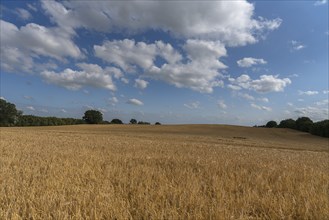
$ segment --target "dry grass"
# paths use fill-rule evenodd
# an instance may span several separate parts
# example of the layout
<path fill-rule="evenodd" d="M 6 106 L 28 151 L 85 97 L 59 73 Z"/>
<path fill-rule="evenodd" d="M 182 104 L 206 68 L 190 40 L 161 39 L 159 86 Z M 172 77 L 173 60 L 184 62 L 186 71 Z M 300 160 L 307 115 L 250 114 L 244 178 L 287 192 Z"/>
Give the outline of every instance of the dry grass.
<path fill-rule="evenodd" d="M 184 126 L 121 126 L 105 125 L 103 126 L 82 126 L 23 128 L 1 128 L 0 163 L 0 219 L 326 219 L 329 215 L 329 150 L 328 139 L 322 138 L 287 130 L 204 125 Z"/>

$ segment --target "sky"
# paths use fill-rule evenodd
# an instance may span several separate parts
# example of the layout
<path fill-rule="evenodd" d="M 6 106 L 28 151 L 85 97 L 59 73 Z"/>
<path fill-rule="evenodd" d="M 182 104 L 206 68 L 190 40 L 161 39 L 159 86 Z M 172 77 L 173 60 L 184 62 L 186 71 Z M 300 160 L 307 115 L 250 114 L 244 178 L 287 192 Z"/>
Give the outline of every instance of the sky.
<path fill-rule="evenodd" d="M 49 116 L 81 118 L 86 110 L 94 109 L 102 112 L 104 120 L 120 119 L 127 124 L 132 117 L 139 121 L 158 122 L 165 124 L 226 124 L 251 126 L 264 124 L 268 121 L 307 116 L 316 121 L 328 119 L 328 39 L 329 35 L 328 20 L 328 0 L 312 1 L 52 1 L 10 1 L 2 0 L 0 4 L 1 98 L 13 103 L 26 114 Z"/>

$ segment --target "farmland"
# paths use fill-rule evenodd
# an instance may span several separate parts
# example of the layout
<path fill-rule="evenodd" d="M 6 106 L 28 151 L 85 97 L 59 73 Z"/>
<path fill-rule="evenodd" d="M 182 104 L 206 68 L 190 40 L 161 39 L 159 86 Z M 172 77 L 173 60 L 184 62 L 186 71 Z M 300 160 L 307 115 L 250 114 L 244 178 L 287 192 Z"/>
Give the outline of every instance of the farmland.
<path fill-rule="evenodd" d="M 287 129 L 273 129 L 218 125 L 163 125 L 159 126 L 127 125 L 75 125 L 77 126 L 1 128 L 0 161 L 0 219 L 325 219 L 329 214 L 329 144 L 328 139 Z"/>

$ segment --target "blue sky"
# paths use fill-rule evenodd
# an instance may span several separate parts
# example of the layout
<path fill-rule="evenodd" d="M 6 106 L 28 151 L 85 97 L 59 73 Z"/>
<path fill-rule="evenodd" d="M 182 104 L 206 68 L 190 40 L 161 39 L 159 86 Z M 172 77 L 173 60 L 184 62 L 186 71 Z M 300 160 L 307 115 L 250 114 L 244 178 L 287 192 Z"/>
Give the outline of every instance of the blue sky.
<path fill-rule="evenodd" d="M 153 123 L 157 121 L 170 124 L 185 123 L 214 123 L 244 125 L 263 124 L 272 119 L 279 121 L 283 119 L 307 116 L 315 121 L 328 119 L 328 1 L 315 1 L 142 1 L 69 1 L 65 2 L 53 1 L 1 1 L 1 19 L 0 28 L 1 46 L 1 98 L 13 103 L 26 114 L 81 118 L 87 109 L 96 109 L 102 112 L 106 121 L 118 117 L 127 123 L 132 118 Z"/>

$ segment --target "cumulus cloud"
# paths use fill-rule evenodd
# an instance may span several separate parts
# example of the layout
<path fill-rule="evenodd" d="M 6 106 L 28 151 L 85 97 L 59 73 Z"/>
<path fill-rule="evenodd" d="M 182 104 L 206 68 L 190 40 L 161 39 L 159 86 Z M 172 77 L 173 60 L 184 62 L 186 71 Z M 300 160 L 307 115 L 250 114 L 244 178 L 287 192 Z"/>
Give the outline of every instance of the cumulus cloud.
<path fill-rule="evenodd" d="M 293 40 L 291 42 L 292 49 L 296 51 L 306 48 L 304 47 L 307 47 L 300 42 Z"/>
<path fill-rule="evenodd" d="M 319 6 L 323 5 L 327 3 L 327 0 L 318 0 L 320 1 L 315 1 L 314 4 L 315 6 Z"/>
<path fill-rule="evenodd" d="M 184 104 L 185 107 L 191 109 L 198 109 L 200 107 L 200 103 L 197 101 L 196 102 L 192 102 L 188 104 Z"/>
<path fill-rule="evenodd" d="M 127 104 L 130 104 L 140 106 L 145 104 L 141 101 L 137 99 L 133 98 L 134 99 L 129 99 L 127 102 Z"/>
<path fill-rule="evenodd" d="M 152 66 L 145 74 L 149 77 L 166 82 L 180 88 L 189 88 L 193 90 L 205 93 L 212 93 L 214 87 L 223 87 L 225 83 L 221 80 L 222 74 L 218 71 L 227 67 L 217 59 L 226 55 L 226 50 L 223 44 L 217 41 L 192 40 L 188 40 L 183 47 L 187 54 L 188 62 L 181 62 L 173 64 L 165 64 L 160 67 Z"/>
<path fill-rule="evenodd" d="M 259 110 L 269 111 L 273 110 L 269 107 L 257 105 L 253 103 L 252 102 L 251 107 L 252 107 Z"/>
<path fill-rule="evenodd" d="M 256 99 L 252 96 L 246 93 L 242 93 L 240 92 L 236 94 L 239 95 L 237 96 L 244 98 L 244 99 L 252 101 Z"/>
<path fill-rule="evenodd" d="M 261 75 L 259 79 L 255 79 L 255 80 L 251 79 L 249 75 L 244 74 L 235 79 L 233 78 L 229 78 L 229 82 L 234 86 L 243 89 L 253 90 L 257 92 L 263 93 L 272 92 L 279 92 L 283 91 L 285 87 L 291 84 L 291 80 L 288 78 L 279 79 L 278 76 L 268 75 Z"/>
<path fill-rule="evenodd" d="M 268 62 L 263 59 L 259 59 L 250 57 L 246 57 L 242 59 L 237 61 L 238 66 L 243 67 L 250 67 L 254 65 L 262 64 L 266 64 Z"/>
<path fill-rule="evenodd" d="M 274 30 L 278 28 L 282 21 L 280 18 L 269 20 L 261 17 L 254 19 L 254 5 L 246 1 L 214 1 L 208 2 L 196 1 L 192 1 L 188 3 L 176 1 L 133 1 L 128 4 L 120 1 L 98 1 L 94 2 L 82 1 L 71 1 L 62 3 L 53 1 L 42 1 L 42 6 L 48 15 L 50 15 L 53 21 L 64 29 L 71 30 L 81 27 L 104 32 L 119 32 L 124 31 L 129 34 L 145 31 L 150 28 L 163 31 L 168 32 L 174 36 L 189 38 L 216 39 L 228 45 L 233 46 L 244 45 L 257 42 L 259 37 L 268 31 Z"/>
<path fill-rule="evenodd" d="M 243 89 L 241 87 L 236 85 L 229 84 L 228 83 L 227 88 L 234 90 L 237 90 L 235 91 L 240 90 Z"/>
<path fill-rule="evenodd" d="M 11 47 L 39 55 L 46 56 L 54 58 L 58 60 L 63 60 L 62 56 L 65 57 L 81 58 L 82 56 L 80 49 L 77 47 L 71 39 L 71 35 L 62 32 L 58 29 L 54 28 L 48 28 L 34 23 L 30 23 L 26 25 L 19 28 L 15 25 L 9 22 L 3 21 L 5 20 L 0 20 L 1 24 L 1 47 Z"/>
<path fill-rule="evenodd" d="M 53 58 L 60 61 L 64 61 L 66 57 L 71 57 L 76 59 L 84 57 L 83 56 L 80 50 L 71 39 L 72 36 L 64 33 L 55 27 L 49 28 L 33 23 L 28 24 L 19 28 L 15 25 L 9 22 L 0 19 L 0 50 L 1 54 L 7 54 L 1 57 L 1 67 L 6 70 L 12 72 L 33 72 L 32 69 L 40 69 L 57 67 L 51 63 L 47 64 L 44 60 L 41 64 L 37 60 L 42 56 L 48 58 Z"/>
<path fill-rule="evenodd" d="M 141 79 L 136 79 L 135 82 L 135 86 L 134 84 L 135 87 L 140 89 L 144 89 L 148 86 L 149 82 L 146 81 Z"/>
<path fill-rule="evenodd" d="M 183 62 L 182 55 L 169 44 L 158 41 L 154 43 L 147 44 L 143 42 L 136 42 L 133 40 L 126 39 L 122 40 L 107 41 L 100 45 L 94 45 L 95 55 L 108 63 L 113 64 L 127 72 L 135 72 L 138 67 L 143 71 L 141 74 L 147 77 L 166 82 L 179 88 L 186 87 L 200 92 L 211 93 L 214 87 L 225 85 L 221 79 L 220 69 L 224 69 L 227 67 L 217 59 L 226 55 L 226 50 L 224 45 L 218 41 L 193 40 L 189 40 L 184 44 L 182 48 L 186 53 L 186 61 Z M 157 57 L 163 58 L 165 63 L 160 66 L 156 66 L 155 61 Z M 140 80 L 136 85 L 137 86 L 143 83 Z"/>
<path fill-rule="evenodd" d="M 309 95 L 307 96 L 316 95 L 320 92 L 316 91 L 298 91 L 299 95 Z"/>
<path fill-rule="evenodd" d="M 125 39 L 121 40 L 107 41 L 102 44 L 104 45 L 95 45 L 94 47 L 95 55 L 100 58 L 119 67 L 127 72 L 135 72 L 136 68 L 136 65 L 146 69 L 152 66 L 155 59 L 156 53 L 156 46 L 153 44 L 147 44 L 143 42 L 137 42 L 136 44 L 134 40 Z"/>
<path fill-rule="evenodd" d="M 27 4 L 27 7 L 31 10 L 35 12 L 39 11 L 38 10 L 35 4 Z"/>
<path fill-rule="evenodd" d="M 129 79 L 122 77 L 121 80 L 123 83 L 128 84 L 129 83 Z"/>
<path fill-rule="evenodd" d="M 219 108 L 224 109 L 228 108 L 227 107 L 227 105 L 226 105 L 224 100 L 218 100 L 217 104 Z"/>
<path fill-rule="evenodd" d="M 118 103 L 118 99 L 114 96 L 112 97 L 108 100 L 112 103 Z"/>
<path fill-rule="evenodd" d="M 24 20 L 28 20 L 32 18 L 32 16 L 30 12 L 25 9 L 21 8 L 17 8 L 16 10 L 16 14 L 22 19 Z"/>
<path fill-rule="evenodd" d="M 40 74 L 45 80 L 47 82 L 53 84 L 72 90 L 77 90 L 85 86 L 89 86 L 97 88 L 102 88 L 114 91 L 117 89 L 113 82 L 111 75 L 117 74 L 113 70 L 113 68 L 106 68 L 104 69 L 96 64 L 92 64 L 80 63 L 76 65 L 82 70 L 73 70 L 69 68 L 66 69 L 61 72 L 57 73 L 53 71 L 44 71 Z"/>
<path fill-rule="evenodd" d="M 329 90 L 325 90 L 324 89 L 323 94 L 329 94 Z"/>

